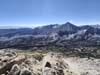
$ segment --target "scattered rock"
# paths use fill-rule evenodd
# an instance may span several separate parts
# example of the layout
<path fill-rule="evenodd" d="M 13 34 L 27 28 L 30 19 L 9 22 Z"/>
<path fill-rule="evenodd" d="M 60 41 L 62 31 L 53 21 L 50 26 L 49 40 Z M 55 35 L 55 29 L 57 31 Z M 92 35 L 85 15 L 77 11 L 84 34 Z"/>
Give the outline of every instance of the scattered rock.
<path fill-rule="evenodd" d="M 14 64 L 20 64 L 25 61 L 25 56 L 23 55 L 19 56 L 15 57 L 17 58 L 11 60 L 11 61 L 7 63 L 3 66 L 0 68 L 0 74 L 1 74 L 5 73 L 11 69 Z"/>
<path fill-rule="evenodd" d="M 91 59 L 86 58 L 72 57 L 65 58 L 61 53 L 48 53 L 48 54 L 43 56 L 42 54 L 42 56 L 38 54 L 34 55 L 35 54 L 20 54 L 22 53 L 16 54 L 16 52 L 13 53 L 12 51 L 4 51 L 6 52 L 0 51 L 1 52 L 0 55 L 0 75 L 99 75 L 100 73 L 100 59 L 91 58 Z"/>

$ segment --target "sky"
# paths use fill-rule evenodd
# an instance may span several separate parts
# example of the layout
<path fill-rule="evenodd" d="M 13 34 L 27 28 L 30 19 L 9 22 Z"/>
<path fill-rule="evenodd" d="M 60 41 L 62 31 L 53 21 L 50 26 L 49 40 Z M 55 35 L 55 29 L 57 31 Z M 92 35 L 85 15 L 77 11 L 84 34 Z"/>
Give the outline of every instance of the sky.
<path fill-rule="evenodd" d="M 19 26 L 34 27 L 43 25 L 54 24 L 59 23 L 57 24 L 62 24 L 67 22 L 68 21 L 72 23 L 77 25 L 92 24 L 100 24 L 100 0 L 0 0 L 0 26 Z"/>

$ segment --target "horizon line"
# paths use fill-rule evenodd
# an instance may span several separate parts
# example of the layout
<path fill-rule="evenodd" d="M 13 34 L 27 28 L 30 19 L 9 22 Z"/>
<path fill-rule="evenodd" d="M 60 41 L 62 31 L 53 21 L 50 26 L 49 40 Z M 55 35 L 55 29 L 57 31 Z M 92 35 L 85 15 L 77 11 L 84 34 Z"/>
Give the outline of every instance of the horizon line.
<path fill-rule="evenodd" d="M 6 29 L 11 28 L 11 29 L 18 28 L 33 28 L 45 26 L 57 24 L 60 25 L 67 23 L 68 23 L 68 22 L 72 24 L 76 26 L 81 26 L 90 25 L 88 26 L 95 25 L 100 25 L 100 23 L 90 23 L 92 24 L 89 23 L 85 24 L 87 23 L 82 24 L 78 23 L 77 24 L 75 23 L 69 22 L 70 21 L 63 23 L 55 23 L 43 24 L 35 24 L 37 25 L 31 24 L 22 24 L 24 25 L 20 24 L 17 24 L 13 25 L 15 24 L 11 25 L 0 25 L 0 29 Z M 1 27 L 2 27 L 3 28 L 1 28 Z"/>

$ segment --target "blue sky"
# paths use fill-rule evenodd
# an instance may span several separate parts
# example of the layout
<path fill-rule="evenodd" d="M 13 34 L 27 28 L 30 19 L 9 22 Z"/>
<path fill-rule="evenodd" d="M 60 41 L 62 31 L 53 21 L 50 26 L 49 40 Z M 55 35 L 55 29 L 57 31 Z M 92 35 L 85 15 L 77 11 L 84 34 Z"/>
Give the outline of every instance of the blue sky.
<path fill-rule="evenodd" d="M 61 24 L 66 22 L 69 21 L 75 24 L 81 25 L 84 24 L 100 24 L 100 0 L 0 0 L 0 26 L 31 26 L 29 27 L 34 26 L 50 24 L 60 23 Z"/>

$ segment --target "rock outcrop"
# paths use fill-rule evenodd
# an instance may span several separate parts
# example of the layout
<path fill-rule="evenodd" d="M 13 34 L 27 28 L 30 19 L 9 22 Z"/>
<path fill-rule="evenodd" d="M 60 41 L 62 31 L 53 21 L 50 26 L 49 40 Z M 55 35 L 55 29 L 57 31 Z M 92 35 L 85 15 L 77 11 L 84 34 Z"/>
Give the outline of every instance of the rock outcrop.
<path fill-rule="evenodd" d="M 100 59 L 95 59 L 91 58 L 91 59 L 86 58 L 72 57 L 66 57 L 61 53 L 54 53 L 50 52 L 52 53 L 43 54 L 39 53 L 41 54 L 35 53 L 37 54 L 33 53 L 34 54 L 19 53 L 14 52 L 11 50 L 12 51 L 8 51 L 0 50 L 0 75 L 99 75 L 100 73 Z"/>

